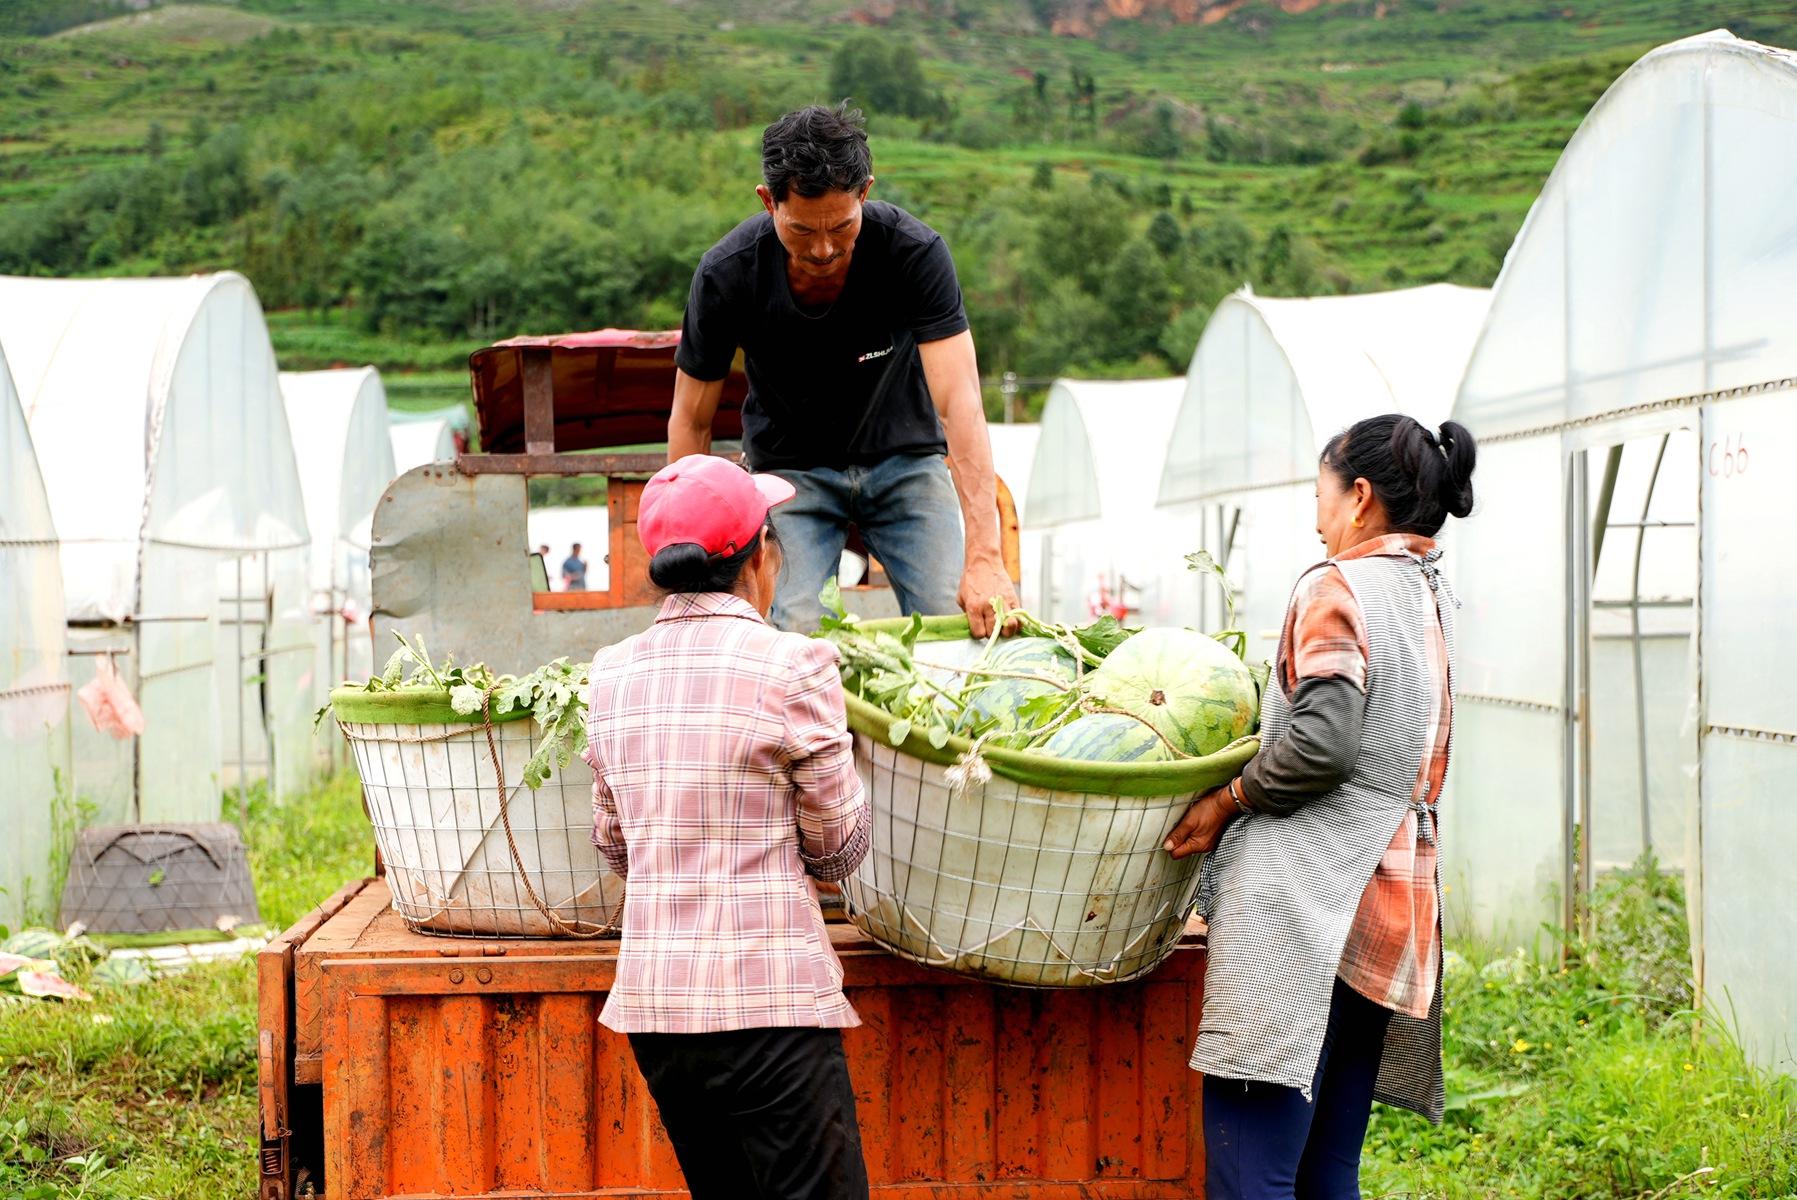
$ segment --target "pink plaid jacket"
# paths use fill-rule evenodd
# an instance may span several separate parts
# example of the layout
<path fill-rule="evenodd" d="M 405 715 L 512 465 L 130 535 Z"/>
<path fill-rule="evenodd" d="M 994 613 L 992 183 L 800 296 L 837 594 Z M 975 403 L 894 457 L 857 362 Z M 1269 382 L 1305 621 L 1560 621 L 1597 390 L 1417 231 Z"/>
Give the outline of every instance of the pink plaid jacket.
<path fill-rule="evenodd" d="M 595 844 L 628 884 L 616 980 L 599 1019 L 617 1032 L 695 1033 L 766 1027 L 850 1027 L 860 1021 L 842 993 L 842 969 L 829 941 L 815 889 L 806 876 L 833 882 L 851 873 L 867 853 L 872 815 L 853 764 L 836 652 L 829 644 L 774 630 L 742 599 L 726 594 L 670 595 L 651 629 L 600 651 L 592 664 L 586 760 L 594 769 Z"/>

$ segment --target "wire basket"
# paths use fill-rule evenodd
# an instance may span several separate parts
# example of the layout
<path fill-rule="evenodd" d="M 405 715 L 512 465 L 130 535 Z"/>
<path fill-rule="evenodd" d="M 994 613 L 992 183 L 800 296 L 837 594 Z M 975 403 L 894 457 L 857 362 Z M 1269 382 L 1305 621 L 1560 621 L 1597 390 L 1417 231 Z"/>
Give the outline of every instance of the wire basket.
<path fill-rule="evenodd" d="M 1175 948 L 1191 909 L 1200 857 L 1174 860 L 1161 846 L 1194 796 L 1142 797 L 1061 792 L 999 777 L 955 787 L 948 767 L 922 760 L 857 733 L 854 756 L 873 809 L 873 845 L 858 871 L 842 884 L 852 920 L 869 936 L 897 955 L 957 973 L 1025 987 L 1080 987 L 1128 981 L 1152 970 Z"/>
<path fill-rule="evenodd" d="M 536 791 L 522 785 L 522 771 L 543 731 L 523 713 L 494 718 L 489 728 L 480 717 L 455 718 L 444 693 L 438 708 L 422 707 L 416 694 L 357 692 L 346 702 L 340 693 L 332 697 L 340 726 L 351 747 L 396 910 L 411 929 L 428 934 L 513 937 L 593 936 L 615 930 L 625 887 L 592 845 L 592 785 L 590 769 L 578 763 L 555 773 Z M 393 721 L 354 720 L 388 714 Z M 449 717 L 433 721 L 403 719 L 423 716 Z M 503 785 L 495 780 L 495 757 Z"/>
<path fill-rule="evenodd" d="M 1032 752 L 986 747 L 972 763 L 973 744 L 956 735 L 934 746 L 922 730 L 897 728 L 891 715 L 851 693 L 845 698 L 858 769 L 871 802 L 873 821 L 870 853 L 842 889 L 853 921 L 869 936 L 897 955 L 957 973 L 1024 987 L 1083 987 L 1128 981 L 1152 970 L 1175 948 L 1191 911 L 1201 857 L 1176 860 L 1163 850 L 1164 840 L 1199 793 L 1231 780 L 1258 750 L 1258 738 L 1247 736 L 1205 757 L 1149 762 L 1064 760 Z M 919 663 L 924 643 L 962 643 L 930 647 L 963 671 L 973 663 L 965 618 L 931 618 L 921 633 Z M 906 622 L 870 621 L 862 629 L 899 633 Z"/>

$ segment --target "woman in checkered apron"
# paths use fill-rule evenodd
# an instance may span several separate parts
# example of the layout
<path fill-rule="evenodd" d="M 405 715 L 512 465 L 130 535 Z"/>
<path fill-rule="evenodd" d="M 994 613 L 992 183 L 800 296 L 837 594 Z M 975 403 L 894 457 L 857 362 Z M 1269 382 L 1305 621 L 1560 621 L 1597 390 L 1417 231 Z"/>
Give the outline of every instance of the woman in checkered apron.
<path fill-rule="evenodd" d="M 1329 557 L 1297 580 L 1263 705 L 1260 752 L 1237 780 L 1196 800 L 1166 843 L 1176 858 L 1207 851 L 1198 897 L 1211 931 L 1203 1014 L 1190 1065 L 1203 1073 L 1208 1200 L 1357 1200 L 1360 1151 L 1375 1098 L 1440 1120 L 1442 1109 L 1440 896 L 1436 812 L 1451 750 L 1455 601 L 1434 540 L 1447 518 L 1470 514 L 1476 449 L 1470 433 L 1451 421 L 1434 434 L 1413 419 L 1395 414 L 1363 420 L 1331 440 L 1320 458 L 1316 525 Z"/>

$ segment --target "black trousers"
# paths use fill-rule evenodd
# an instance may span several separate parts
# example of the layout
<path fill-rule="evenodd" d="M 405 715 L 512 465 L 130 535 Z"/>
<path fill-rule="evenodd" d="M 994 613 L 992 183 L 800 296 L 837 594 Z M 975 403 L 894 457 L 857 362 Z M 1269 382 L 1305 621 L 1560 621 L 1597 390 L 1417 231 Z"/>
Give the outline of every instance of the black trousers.
<path fill-rule="evenodd" d="M 629 1041 L 681 1165 L 693 1200 L 866 1200 L 869 1188 L 840 1030 L 829 1029 L 773 1028 L 698 1034 L 629 1034 Z"/>

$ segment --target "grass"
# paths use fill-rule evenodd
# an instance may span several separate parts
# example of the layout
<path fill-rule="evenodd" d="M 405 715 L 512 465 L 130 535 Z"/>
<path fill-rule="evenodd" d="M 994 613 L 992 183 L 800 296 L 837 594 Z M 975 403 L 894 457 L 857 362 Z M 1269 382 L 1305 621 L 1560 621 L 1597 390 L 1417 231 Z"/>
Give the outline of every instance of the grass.
<path fill-rule="evenodd" d="M 253 958 L 201 968 L 137 987 L 98 990 L 93 1005 L 40 1003 L 0 1010 L 0 1200 L 50 1200 L 55 1197 L 175 1198 L 246 1197 L 256 1194 L 256 984 Z M 342 775 L 284 807 L 272 806 L 259 788 L 252 796 L 248 841 L 263 917 L 274 927 L 288 925 L 347 881 L 370 870 L 371 842 L 353 775 Z"/>
<path fill-rule="evenodd" d="M 1797 1088 L 1752 1069 L 1715 1023 L 1699 1027 L 1690 1009 L 1682 903 L 1676 878 L 1659 871 L 1611 876 L 1594 906 L 1603 923 L 1597 936 L 1572 946 L 1565 969 L 1459 948 L 1447 979 L 1448 1118 L 1440 1128 L 1398 1111 L 1377 1109 L 1369 1137 L 1363 1191 L 1370 1198 L 1540 1197 L 1546 1200 L 1668 1200 L 1689 1195 L 1753 1198 L 1797 1195 Z M 99 992 L 94 1005 L 39 1004 L 0 1012 L 0 1200 L 47 1200 L 51 1197 L 239 1197 L 253 1194 L 256 1109 L 254 966 L 247 962 L 206 968 L 132 989 Z M 288 923 L 368 866 L 370 840 L 353 777 L 346 774 L 284 808 L 252 795 L 250 843 L 263 914 L 274 926 Z"/>
<path fill-rule="evenodd" d="M 1450 1112 L 1439 1129 L 1398 1110 L 1377 1109 L 1369 1138 L 1363 1191 L 1370 1197 L 1535 1197 L 1559 1199 L 1669 1200 L 1674 1196 L 1785 1197 L 1797 1194 L 1797 1085 L 1753 1069 L 1717 1021 L 1700 1022 L 1692 1011 L 1683 899 L 1677 877 L 1651 868 L 1607 877 L 1592 905 L 1600 923 L 1596 936 L 1571 945 L 1564 967 L 1544 966 L 1521 957 L 1459 957 L 1447 979 L 1445 1033 Z"/>

